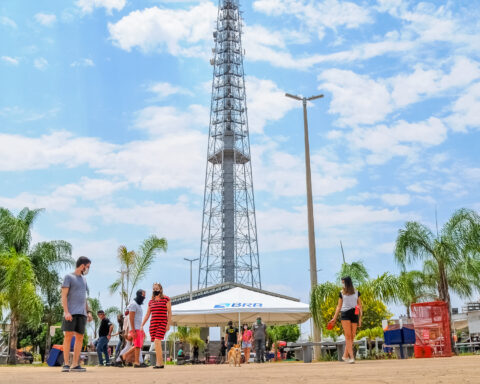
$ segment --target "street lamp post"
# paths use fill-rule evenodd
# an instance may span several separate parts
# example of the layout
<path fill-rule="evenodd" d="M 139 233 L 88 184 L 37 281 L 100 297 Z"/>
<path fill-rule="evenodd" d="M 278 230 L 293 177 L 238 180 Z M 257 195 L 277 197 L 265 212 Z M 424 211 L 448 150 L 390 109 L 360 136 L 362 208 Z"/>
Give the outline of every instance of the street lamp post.
<path fill-rule="evenodd" d="M 323 94 L 314 96 L 307 98 L 286 93 L 285 96 L 298 101 L 302 101 L 303 107 L 304 126 L 305 148 L 306 179 L 307 199 L 308 221 L 309 252 L 310 260 L 310 269 L 311 291 L 317 286 L 317 269 L 316 256 L 315 239 L 314 226 L 313 203 L 312 191 L 311 172 L 310 160 L 309 137 L 308 132 L 307 109 L 307 102 L 324 97 Z M 315 342 L 318 342 L 320 335 L 318 327 L 314 326 L 313 329 L 313 337 Z M 315 348 L 316 354 L 318 348 Z"/>
<path fill-rule="evenodd" d="M 190 262 L 190 301 L 192 301 L 192 263 L 195 261 L 199 260 L 199 258 L 191 259 L 185 258 L 183 259 Z"/>

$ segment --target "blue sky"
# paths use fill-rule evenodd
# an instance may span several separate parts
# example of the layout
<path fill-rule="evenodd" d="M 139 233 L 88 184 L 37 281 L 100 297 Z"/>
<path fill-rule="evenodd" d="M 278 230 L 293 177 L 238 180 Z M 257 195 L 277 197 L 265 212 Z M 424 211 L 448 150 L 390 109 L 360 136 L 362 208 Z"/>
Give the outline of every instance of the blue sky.
<path fill-rule="evenodd" d="M 253 0 L 241 2 L 245 21 L 243 37 L 254 179 L 262 282 L 264 288 L 307 300 L 309 284 L 302 114 L 300 104 L 284 97 L 285 92 L 307 95 L 324 93 L 326 97 L 309 105 L 310 135 L 319 282 L 333 279 L 341 263 L 340 239 L 343 243 L 347 261 L 363 260 L 372 276 L 386 271 L 399 272 L 392 255 L 397 232 L 406 220 L 419 220 L 434 228 L 436 207 L 440 226 L 456 208 L 467 207 L 479 210 L 478 192 L 480 185 L 479 149 L 480 131 L 480 2 L 375 0 L 361 1 Z M 99 293 L 104 304 L 119 304 L 105 291 L 116 276 L 116 249 L 121 243 L 134 250 L 151 233 L 169 239 L 169 253 L 161 255 L 142 286 L 161 280 L 168 295 L 188 290 L 189 267 L 182 257 L 198 257 L 212 72 L 209 62 L 217 3 L 212 1 L 98 0 L 4 1 L 0 2 L 0 205 L 16 211 L 26 206 L 47 208 L 35 227 L 34 240 L 64 239 L 72 242 L 75 257 L 85 254 L 94 260 L 89 278 L 93 296 Z"/>

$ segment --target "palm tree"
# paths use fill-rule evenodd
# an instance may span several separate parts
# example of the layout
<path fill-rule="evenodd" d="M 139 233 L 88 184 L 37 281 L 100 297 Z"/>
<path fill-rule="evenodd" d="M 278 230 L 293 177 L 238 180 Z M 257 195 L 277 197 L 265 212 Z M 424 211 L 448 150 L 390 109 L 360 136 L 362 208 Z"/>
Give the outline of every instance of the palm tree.
<path fill-rule="evenodd" d="M 398 264 L 404 268 L 406 265 L 418 262 L 423 262 L 424 285 L 437 291 L 439 299 L 447 303 L 451 311 L 450 291 L 454 292 L 461 297 L 468 298 L 474 293 L 474 289 L 480 289 L 480 216 L 472 210 L 466 209 L 461 209 L 456 211 L 435 236 L 429 228 L 419 222 L 407 222 L 404 229 L 399 230 L 395 248 L 395 258 Z"/>
<path fill-rule="evenodd" d="M 122 245 L 118 248 L 117 255 L 120 262 L 120 277 L 113 283 L 109 287 L 111 295 L 120 289 L 121 301 L 121 310 L 123 313 L 124 303 L 130 303 L 134 290 L 139 282 L 144 278 L 154 261 L 157 251 L 167 251 L 168 245 L 166 238 L 159 238 L 153 235 L 144 240 L 140 248 L 139 252 L 132 251 L 128 251 L 126 247 Z"/>
<path fill-rule="evenodd" d="M 31 278 L 36 297 L 40 294 L 46 297 L 52 289 L 52 284 L 58 281 L 57 269 L 74 265 L 71 255 L 71 245 L 64 241 L 42 242 L 31 246 L 31 231 L 34 223 L 43 209 L 33 209 L 25 208 L 16 216 L 4 208 L 0 208 L 0 249 L 5 263 L 2 275 L 6 276 L 8 268 L 21 268 L 26 278 Z M 11 346 L 15 345 L 14 349 L 10 348 L 9 362 L 14 364 L 18 325 L 20 321 L 28 321 L 23 318 L 31 311 L 21 316 L 15 311 L 18 305 L 13 302 L 9 302 L 6 298 L 16 301 L 9 293 L 8 285 L 4 285 L 0 290 L 0 294 L 4 293 L 3 307 L 10 309 L 10 320 L 15 323 L 10 332 Z M 34 309 L 31 315 L 35 318 L 37 314 Z"/>

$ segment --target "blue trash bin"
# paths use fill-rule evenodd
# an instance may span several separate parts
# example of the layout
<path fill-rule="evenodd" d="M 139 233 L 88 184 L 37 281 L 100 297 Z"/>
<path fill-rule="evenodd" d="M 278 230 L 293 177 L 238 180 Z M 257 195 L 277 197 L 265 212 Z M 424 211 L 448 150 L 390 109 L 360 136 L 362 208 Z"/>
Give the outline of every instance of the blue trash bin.
<path fill-rule="evenodd" d="M 390 330 L 384 331 L 384 341 L 386 345 L 397 345 L 402 344 L 403 341 L 402 336 L 402 331 L 401 329 L 397 329 L 395 330 Z"/>
<path fill-rule="evenodd" d="M 402 329 L 402 333 L 403 343 L 406 344 L 415 344 L 415 330 L 407 327 L 403 327 Z"/>

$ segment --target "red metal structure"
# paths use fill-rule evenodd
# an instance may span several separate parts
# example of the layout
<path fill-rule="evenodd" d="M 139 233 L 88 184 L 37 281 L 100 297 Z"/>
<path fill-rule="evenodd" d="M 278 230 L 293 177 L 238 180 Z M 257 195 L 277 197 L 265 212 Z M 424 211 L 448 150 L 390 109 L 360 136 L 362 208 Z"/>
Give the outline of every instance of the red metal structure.
<path fill-rule="evenodd" d="M 447 303 L 440 301 L 434 302 L 416 303 L 411 305 L 411 315 L 413 320 L 416 338 L 415 347 L 415 357 L 450 357 L 452 353 L 450 331 L 450 323 L 449 312 Z"/>

